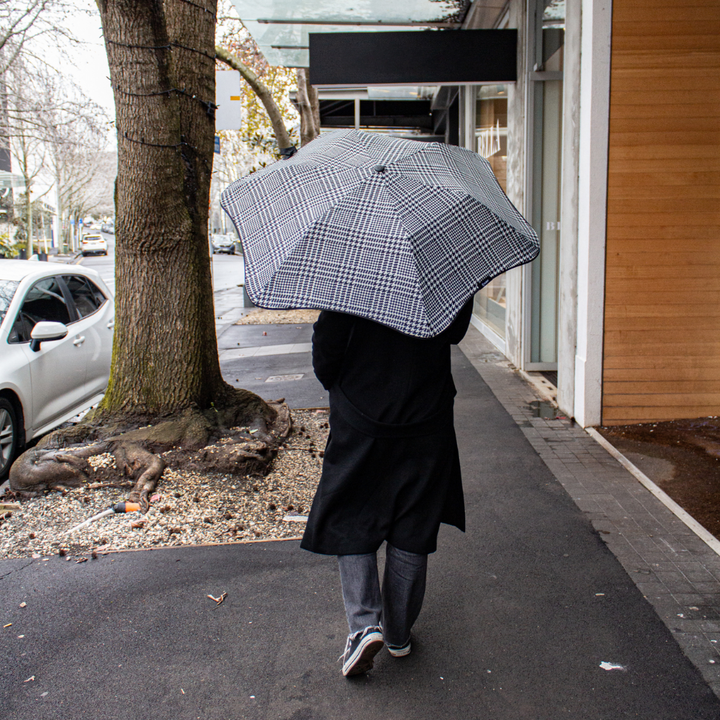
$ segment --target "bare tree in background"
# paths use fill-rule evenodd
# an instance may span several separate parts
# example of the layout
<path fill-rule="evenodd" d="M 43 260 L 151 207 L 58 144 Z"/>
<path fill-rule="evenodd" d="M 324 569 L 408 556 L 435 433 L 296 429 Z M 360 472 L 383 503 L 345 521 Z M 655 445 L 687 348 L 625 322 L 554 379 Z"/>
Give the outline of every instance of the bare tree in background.
<path fill-rule="evenodd" d="M 57 44 L 62 41 L 77 42 L 69 29 L 72 16 L 78 12 L 77 6 L 65 0 L 0 0 L 0 75 L 13 66 L 17 59 L 22 56 L 40 59 L 38 41 L 45 41 Z"/>
<path fill-rule="evenodd" d="M 98 174 L 97 156 L 104 151 L 108 144 L 107 131 L 109 119 L 103 109 L 87 98 L 77 86 L 48 68 L 41 66 L 28 69 L 23 56 L 18 56 L 14 64 L 5 74 L 5 82 L 7 103 L 5 132 L 18 169 L 24 181 L 20 218 L 28 243 L 28 255 L 33 253 L 33 201 L 41 198 L 31 196 L 37 180 L 43 180 L 49 191 L 54 183 L 58 198 L 58 215 L 61 221 L 87 213 L 91 206 L 91 184 Z"/>
<path fill-rule="evenodd" d="M 33 191 L 39 184 L 52 185 L 57 179 L 58 155 L 66 151 L 58 149 L 58 144 L 67 144 L 69 136 L 75 135 L 70 142 L 78 151 L 78 141 L 87 135 L 69 132 L 67 128 L 82 118 L 85 124 L 92 123 L 106 136 L 109 120 L 102 110 L 69 81 L 63 79 L 61 71 L 48 62 L 46 49 L 51 45 L 56 58 L 70 60 L 72 50 L 83 41 L 73 35 L 72 27 L 79 13 L 86 12 L 74 0 L 0 0 L 0 165 L 5 171 L 10 171 L 10 156 L 14 157 L 26 189 L 17 195 L 21 202 L 21 213 L 13 212 L 12 194 L 4 202 L 6 212 L 15 216 L 16 222 L 21 225 L 28 242 L 28 252 L 33 253 L 33 200 Z M 73 184 L 83 186 L 89 169 L 79 162 Z M 97 134 L 93 134 L 85 155 L 102 149 L 97 140 Z M 75 187 L 73 195 L 80 195 Z M 58 194 L 63 195 L 58 183 Z"/>
<path fill-rule="evenodd" d="M 9 143 L 9 148 L 24 183 L 24 191 L 21 195 L 22 205 L 22 212 L 16 219 L 22 229 L 21 238 L 27 242 L 28 257 L 33 254 L 33 214 L 32 191 L 36 178 L 43 172 L 46 150 L 44 142 L 45 130 L 42 104 L 43 96 L 39 93 L 34 77 L 27 73 L 22 60 L 18 57 L 13 65 L 6 73 L 6 90 L 9 100 L 7 109 L 7 126 L 6 131 Z M 11 81 L 7 82 L 7 75 L 11 76 Z"/>
<path fill-rule="evenodd" d="M 74 238 L 72 232 L 73 227 L 77 228 L 81 219 L 95 210 L 100 200 L 97 196 L 96 186 L 102 173 L 111 173 L 110 177 L 114 179 L 116 172 L 115 154 L 111 153 L 112 161 L 98 162 L 99 158 L 106 158 L 107 138 L 103 127 L 102 116 L 98 117 L 93 113 L 79 113 L 64 117 L 65 121 L 50 127 L 48 136 L 49 164 L 57 190 L 58 204 L 57 212 L 61 222 L 62 243 L 73 247 Z M 113 211 L 105 209 L 107 214 Z M 105 208 L 109 205 L 105 200 Z"/>

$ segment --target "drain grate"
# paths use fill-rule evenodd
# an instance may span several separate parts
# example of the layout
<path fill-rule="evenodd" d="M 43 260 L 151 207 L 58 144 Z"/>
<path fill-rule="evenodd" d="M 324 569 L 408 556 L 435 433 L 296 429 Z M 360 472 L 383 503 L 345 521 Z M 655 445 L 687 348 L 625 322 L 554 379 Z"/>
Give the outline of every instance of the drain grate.
<path fill-rule="evenodd" d="M 264 381 L 267 383 L 294 381 L 302 379 L 304 376 L 304 374 L 289 374 L 285 375 L 271 376 Z"/>

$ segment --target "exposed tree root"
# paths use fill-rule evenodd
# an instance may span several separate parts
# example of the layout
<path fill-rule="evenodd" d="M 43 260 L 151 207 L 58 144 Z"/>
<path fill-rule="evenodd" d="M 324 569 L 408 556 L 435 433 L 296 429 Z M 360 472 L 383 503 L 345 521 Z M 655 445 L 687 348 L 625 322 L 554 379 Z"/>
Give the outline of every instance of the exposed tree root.
<path fill-rule="evenodd" d="M 109 486 L 128 487 L 128 480 L 133 483 L 128 499 L 140 504 L 143 512 L 147 510 L 150 499 L 166 467 L 232 475 L 264 474 L 268 472 L 279 447 L 288 435 L 292 425 L 289 409 L 284 402 L 258 404 L 248 413 L 247 397 L 238 406 L 231 402 L 204 412 L 194 409 L 187 410 L 179 416 L 166 418 L 154 423 L 145 418 L 110 418 L 100 415 L 91 416 L 82 423 L 55 431 L 17 459 L 10 470 L 10 488 L 19 496 L 36 494 L 51 489 L 75 487 L 86 484 L 90 487 Z M 102 482 L 98 483 L 88 458 L 109 452 L 115 459 L 115 470 L 103 468 Z"/>
<path fill-rule="evenodd" d="M 140 504 L 142 512 L 146 512 L 149 506 L 150 496 L 156 487 L 166 465 L 163 459 L 146 450 L 138 444 L 130 444 L 119 439 L 113 446 L 113 453 L 119 471 L 135 480 L 135 484 L 129 496 L 129 500 Z"/>

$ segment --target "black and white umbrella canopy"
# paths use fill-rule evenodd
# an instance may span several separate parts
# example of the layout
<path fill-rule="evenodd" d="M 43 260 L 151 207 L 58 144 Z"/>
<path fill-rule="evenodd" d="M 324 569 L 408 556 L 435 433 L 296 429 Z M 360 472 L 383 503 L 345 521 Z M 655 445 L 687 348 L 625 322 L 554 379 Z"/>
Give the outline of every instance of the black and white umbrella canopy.
<path fill-rule="evenodd" d="M 222 194 L 222 205 L 235 224 L 245 253 L 246 290 L 256 306 L 271 309 L 306 308 L 333 310 L 365 317 L 415 337 L 433 337 L 448 327 L 466 301 L 494 277 L 537 256 L 540 244 L 536 233 L 503 193 L 487 161 L 469 150 L 449 145 L 406 140 L 353 130 L 339 130 L 318 137 L 292 157 L 232 183 Z"/>

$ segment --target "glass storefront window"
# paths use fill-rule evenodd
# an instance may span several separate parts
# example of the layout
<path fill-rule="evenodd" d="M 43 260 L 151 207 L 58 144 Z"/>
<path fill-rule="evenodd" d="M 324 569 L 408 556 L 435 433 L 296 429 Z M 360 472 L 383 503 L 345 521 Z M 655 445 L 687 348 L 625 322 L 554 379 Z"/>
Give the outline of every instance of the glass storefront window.
<path fill-rule="evenodd" d="M 560 222 L 562 133 L 562 79 L 564 44 L 564 3 L 556 0 L 545 11 L 542 20 L 542 53 L 543 71 L 560 77 L 533 82 L 533 124 L 534 138 L 532 176 L 532 223 L 540 237 L 541 253 L 531 266 L 531 293 L 532 301 L 529 357 L 526 369 L 549 369 L 557 367 L 558 351 L 558 287 L 561 231 Z"/>
<path fill-rule="evenodd" d="M 508 94 L 506 84 L 480 86 L 476 88 L 475 119 L 475 132 L 476 152 L 487 159 L 502 188 L 506 191 L 507 167 Z M 501 337 L 505 339 L 506 294 L 506 279 L 504 274 L 493 280 L 475 295 L 474 313 Z"/>

